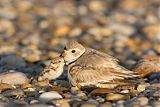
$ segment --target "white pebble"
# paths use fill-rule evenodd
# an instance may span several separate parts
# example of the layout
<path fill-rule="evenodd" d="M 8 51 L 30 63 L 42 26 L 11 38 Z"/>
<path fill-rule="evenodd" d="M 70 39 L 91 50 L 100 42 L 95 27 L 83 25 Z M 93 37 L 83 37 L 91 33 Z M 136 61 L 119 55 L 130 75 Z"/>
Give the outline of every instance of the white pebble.
<path fill-rule="evenodd" d="M 54 91 L 49 91 L 51 92 L 46 92 L 40 95 L 39 97 L 39 101 L 43 103 L 46 103 L 54 99 L 59 99 L 63 98 L 58 92 Z"/>

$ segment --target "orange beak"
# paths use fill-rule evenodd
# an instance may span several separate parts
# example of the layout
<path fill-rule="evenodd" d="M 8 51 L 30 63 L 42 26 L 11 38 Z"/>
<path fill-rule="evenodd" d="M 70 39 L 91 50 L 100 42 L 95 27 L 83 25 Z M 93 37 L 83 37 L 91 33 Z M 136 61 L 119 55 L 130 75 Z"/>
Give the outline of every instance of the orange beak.
<path fill-rule="evenodd" d="M 61 56 L 64 58 L 66 57 L 67 53 L 64 51 Z"/>

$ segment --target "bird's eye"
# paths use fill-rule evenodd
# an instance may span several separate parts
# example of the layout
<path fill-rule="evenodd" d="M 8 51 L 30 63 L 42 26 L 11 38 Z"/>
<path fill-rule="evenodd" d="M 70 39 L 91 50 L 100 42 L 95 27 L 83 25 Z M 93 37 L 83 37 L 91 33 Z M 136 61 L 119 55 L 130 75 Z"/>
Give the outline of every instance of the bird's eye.
<path fill-rule="evenodd" d="M 74 53 L 77 51 L 73 50 L 70 52 Z"/>
<path fill-rule="evenodd" d="M 64 50 L 67 50 L 66 46 L 65 48 L 64 46 Z"/>

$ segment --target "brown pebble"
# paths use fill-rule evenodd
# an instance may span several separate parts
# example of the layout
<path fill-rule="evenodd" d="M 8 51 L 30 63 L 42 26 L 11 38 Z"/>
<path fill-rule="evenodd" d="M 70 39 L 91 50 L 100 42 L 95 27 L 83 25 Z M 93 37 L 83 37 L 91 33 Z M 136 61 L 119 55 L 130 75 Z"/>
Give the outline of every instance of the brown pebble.
<path fill-rule="evenodd" d="M 17 88 L 13 85 L 5 83 L 1 83 L 0 86 L 0 94 L 3 90 L 4 91 L 8 89 L 12 89 Z"/>
<path fill-rule="evenodd" d="M 113 90 L 105 88 L 100 88 L 96 89 L 93 89 L 95 90 L 91 91 L 90 95 L 94 96 L 95 95 L 102 95 L 107 94 L 113 92 Z"/>
<path fill-rule="evenodd" d="M 26 83 L 21 85 L 20 84 L 20 88 L 26 89 L 24 88 L 29 88 L 34 87 L 30 84 Z"/>
<path fill-rule="evenodd" d="M 112 101 L 123 100 L 130 99 L 130 96 L 129 95 L 117 94 L 110 93 L 110 95 L 109 93 L 106 97 L 106 100 Z"/>

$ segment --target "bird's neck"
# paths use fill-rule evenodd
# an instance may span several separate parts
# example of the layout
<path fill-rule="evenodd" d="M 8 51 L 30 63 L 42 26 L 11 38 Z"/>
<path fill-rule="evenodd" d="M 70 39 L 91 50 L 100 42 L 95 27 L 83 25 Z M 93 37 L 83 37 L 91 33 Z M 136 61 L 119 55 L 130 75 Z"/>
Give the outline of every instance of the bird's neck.
<path fill-rule="evenodd" d="M 82 58 L 84 54 L 86 54 L 88 50 L 88 48 L 85 48 L 85 50 L 83 54 L 78 58 L 72 62 L 68 64 L 68 67 L 72 67 L 77 61 L 78 60 Z"/>

